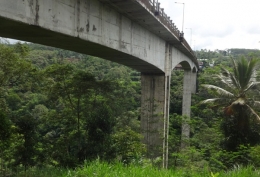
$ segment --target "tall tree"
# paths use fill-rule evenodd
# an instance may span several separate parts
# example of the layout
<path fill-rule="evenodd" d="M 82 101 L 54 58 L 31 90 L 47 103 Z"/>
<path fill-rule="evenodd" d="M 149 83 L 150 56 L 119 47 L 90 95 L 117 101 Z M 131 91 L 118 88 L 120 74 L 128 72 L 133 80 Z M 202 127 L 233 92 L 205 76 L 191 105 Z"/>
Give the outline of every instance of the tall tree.
<path fill-rule="evenodd" d="M 218 97 L 209 99 L 202 101 L 202 103 L 212 103 L 214 106 L 224 108 L 224 113 L 225 117 L 222 128 L 223 128 L 225 137 L 224 145 L 227 150 L 236 150 L 240 144 L 246 145 L 249 144 L 253 145 L 259 142 L 260 135 L 254 124 L 252 122 L 258 121 L 259 123 L 260 119 L 257 113 L 253 108 L 260 104 L 260 101 L 255 100 L 255 92 L 257 91 L 256 86 L 260 84 L 260 82 L 256 82 L 256 70 L 259 66 L 259 59 L 246 59 L 243 57 L 236 61 L 232 57 L 232 71 L 227 70 L 229 69 L 222 68 L 222 72 L 216 76 L 221 82 L 223 88 L 219 86 L 203 84 L 202 86 L 213 91 L 213 93 Z M 251 92 L 253 89 L 254 93 Z"/>

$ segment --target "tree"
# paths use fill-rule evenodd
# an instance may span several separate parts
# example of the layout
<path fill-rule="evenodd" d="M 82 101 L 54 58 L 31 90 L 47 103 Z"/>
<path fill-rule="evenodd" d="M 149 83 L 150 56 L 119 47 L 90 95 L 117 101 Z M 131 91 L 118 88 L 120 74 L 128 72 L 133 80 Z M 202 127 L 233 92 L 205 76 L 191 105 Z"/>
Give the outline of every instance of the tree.
<path fill-rule="evenodd" d="M 30 63 L 22 58 L 26 57 L 26 53 L 27 49 L 18 45 L 13 48 L 0 44 L 0 87 L 12 87 L 20 83 L 25 81 L 26 76 L 32 68 Z"/>
<path fill-rule="evenodd" d="M 241 145 L 253 145 L 259 142 L 260 134 L 256 127 L 254 126 L 258 125 L 252 123 L 256 121 L 259 122 L 260 118 L 257 113 L 253 108 L 258 105 L 260 105 L 260 101 L 256 101 L 254 96 L 256 95 L 251 93 L 251 91 L 257 92 L 256 86 L 260 84 L 260 82 L 256 82 L 255 77 L 255 72 L 259 65 L 259 60 L 255 59 L 246 59 L 243 57 L 236 61 L 232 58 L 232 69 L 231 73 L 228 69 L 223 68 L 221 73 L 216 76 L 221 82 L 221 86 L 210 85 L 206 84 L 202 85 L 204 87 L 212 90 L 217 97 L 209 99 L 202 101 L 202 103 L 211 103 L 213 107 L 224 107 L 224 114 L 225 118 L 223 122 L 222 128 L 223 128 L 225 137 L 224 146 L 226 150 L 230 150 L 234 151 Z"/>
<path fill-rule="evenodd" d="M 27 43 L 23 44 L 19 43 L 14 45 L 10 45 L 0 44 L 0 124 L 0 161 L 8 168 L 24 167 L 26 169 L 35 166 L 53 165 L 56 166 L 75 167 L 86 160 L 96 159 L 98 157 L 104 160 L 111 160 L 119 154 L 128 160 L 130 156 L 142 157 L 143 145 L 140 141 L 141 137 L 139 127 L 140 111 L 136 111 L 140 105 L 140 74 L 133 70 L 124 66 L 94 57 L 88 56 L 50 47 Z M 135 115 L 126 114 L 133 111 Z"/>

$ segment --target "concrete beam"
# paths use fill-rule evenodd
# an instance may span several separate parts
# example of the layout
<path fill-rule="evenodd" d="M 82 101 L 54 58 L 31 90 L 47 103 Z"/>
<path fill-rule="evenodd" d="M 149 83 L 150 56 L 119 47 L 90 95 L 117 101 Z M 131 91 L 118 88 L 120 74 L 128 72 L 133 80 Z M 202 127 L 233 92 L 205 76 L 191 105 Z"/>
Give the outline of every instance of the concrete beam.
<path fill-rule="evenodd" d="M 119 12 L 115 9 L 96 0 L 43 0 L 45 1 L 33 0 L 20 1 L 14 0 L 0 0 L 0 36 L 10 38 L 37 43 L 65 49 L 99 57 L 125 65 L 144 73 L 164 73 L 165 41 L 155 34 Z M 131 4 L 135 4 L 131 0 Z M 146 11 L 142 7 L 141 10 Z"/>

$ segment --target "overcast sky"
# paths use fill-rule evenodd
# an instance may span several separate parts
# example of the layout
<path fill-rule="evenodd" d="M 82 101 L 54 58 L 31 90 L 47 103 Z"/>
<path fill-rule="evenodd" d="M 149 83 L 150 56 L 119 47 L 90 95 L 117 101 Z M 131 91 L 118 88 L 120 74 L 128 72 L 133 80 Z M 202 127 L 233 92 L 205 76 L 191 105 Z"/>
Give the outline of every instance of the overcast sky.
<path fill-rule="evenodd" d="M 205 49 L 215 50 L 216 49 L 240 48 L 255 49 L 260 49 L 260 0 L 159 0 L 161 7 L 165 9 L 166 14 L 172 19 L 180 31 L 182 30 L 183 10 L 183 4 L 178 3 L 185 3 L 184 14 L 184 35 L 186 40 L 190 43 L 191 40 L 191 47 L 196 50 Z M 191 30 L 186 28 L 192 28 L 192 39 L 191 36 Z"/>

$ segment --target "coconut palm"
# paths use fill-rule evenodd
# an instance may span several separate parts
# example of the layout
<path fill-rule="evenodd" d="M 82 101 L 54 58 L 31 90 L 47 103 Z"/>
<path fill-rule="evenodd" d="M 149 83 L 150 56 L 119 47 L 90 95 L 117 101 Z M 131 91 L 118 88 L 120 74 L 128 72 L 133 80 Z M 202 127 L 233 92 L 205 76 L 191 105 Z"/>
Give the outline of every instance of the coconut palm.
<path fill-rule="evenodd" d="M 256 86 L 260 84 L 260 82 L 256 82 L 256 70 L 259 66 L 259 60 L 255 59 L 250 59 L 248 60 L 244 58 L 239 59 L 237 62 L 232 58 L 232 72 L 222 67 L 222 73 L 218 74 L 217 77 L 220 81 L 224 87 L 222 88 L 218 86 L 204 84 L 203 87 L 213 90 L 217 97 L 209 99 L 202 101 L 202 103 L 210 103 L 218 107 L 224 108 L 224 113 L 226 118 L 222 127 L 226 138 L 226 148 L 232 150 L 236 149 L 239 144 L 243 144 L 252 143 L 258 138 L 255 137 L 260 135 L 254 128 L 252 131 L 252 121 L 260 122 L 260 118 L 254 108 L 260 105 L 260 101 L 255 100 L 254 97 L 249 97 L 249 92 L 253 90 L 257 91 Z"/>

